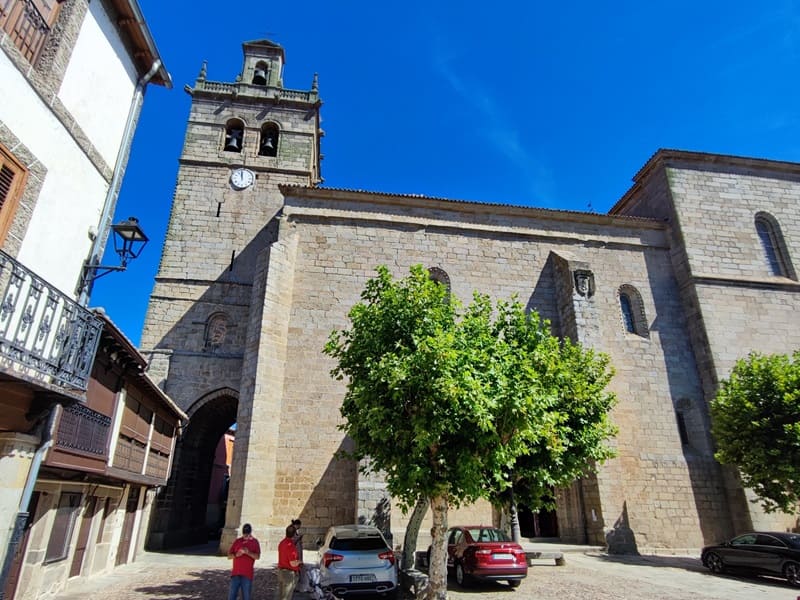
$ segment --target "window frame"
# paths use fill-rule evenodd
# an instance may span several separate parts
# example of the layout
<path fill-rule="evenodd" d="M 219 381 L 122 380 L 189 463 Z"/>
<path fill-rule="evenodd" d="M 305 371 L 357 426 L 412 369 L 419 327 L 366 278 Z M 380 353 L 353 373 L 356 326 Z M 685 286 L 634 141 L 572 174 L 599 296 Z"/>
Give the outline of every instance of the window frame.
<path fill-rule="evenodd" d="M 770 276 L 790 278 L 796 280 L 797 278 L 792 265 L 779 223 L 771 214 L 762 211 L 757 213 L 754 218 L 754 226 L 762 253 L 762 257 L 765 261 Z"/>
<path fill-rule="evenodd" d="M 619 312 L 621 325 L 624 333 L 629 336 L 637 336 L 645 339 L 649 339 L 649 327 L 642 297 L 637 288 L 630 284 L 622 284 L 617 291 L 617 305 Z M 627 301 L 630 311 L 629 315 L 624 311 L 623 301 Z M 630 321 L 632 331 L 628 326 L 628 321 Z"/>
<path fill-rule="evenodd" d="M 272 158 L 277 157 L 281 135 L 280 127 L 273 121 L 262 123 L 259 133 L 258 156 Z M 270 152 L 263 152 L 265 136 L 267 133 L 274 135 L 274 146 Z"/>
<path fill-rule="evenodd" d="M 244 152 L 244 148 L 246 125 L 242 119 L 236 117 L 228 120 L 225 124 L 222 143 L 222 152 L 227 152 L 237 154 L 241 154 Z M 237 139 L 240 145 L 238 149 L 228 149 L 229 141 L 232 137 Z M 238 136 L 233 135 L 234 130 L 240 132 Z"/>
<path fill-rule="evenodd" d="M 80 492 L 64 491 L 60 495 L 55 517 L 51 528 L 47 546 L 45 551 L 44 564 L 57 562 L 68 558 L 74 526 L 81 507 L 82 494 Z"/>
<path fill-rule="evenodd" d="M 0 143 L 0 244 L 4 243 L 12 225 L 23 194 L 28 175 L 28 171 L 24 166 L 4 145 Z M 6 189 L 2 189 L 3 171 L 11 172 L 10 180 Z"/>
<path fill-rule="evenodd" d="M 4 31 L 14 46 L 31 65 L 35 66 L 47 41 L 57 19 L 63 0 L 49 0 L 51 5 L 45 0 L 5 0 L 3 9 L 0 13 L 0 30 Z M 31 10 L 36 12 L 34 19 L 29 16 Z M 35 23 L 35 19 L 40 19 L 39 23 Z"/>

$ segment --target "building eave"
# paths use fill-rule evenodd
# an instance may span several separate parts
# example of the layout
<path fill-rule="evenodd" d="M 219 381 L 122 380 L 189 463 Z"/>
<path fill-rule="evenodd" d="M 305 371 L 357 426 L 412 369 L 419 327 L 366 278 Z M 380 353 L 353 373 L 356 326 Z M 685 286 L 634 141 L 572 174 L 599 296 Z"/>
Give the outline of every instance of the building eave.
<path fill-rule="evenodd" d="M 394 194 L 354 189 L 316 187 L 284 184 L 278 187 L 284 196 L 318 200 L 343 201 L 352 200 L 376 204 L 399 205 L 485 214 L 529 217 L 544 220 L 573 221 L 588 224 L 626 226 L 634 226 L 646 228 L 662 229 L 665 225 L 659 220 L 627 215 L 615 215 L 558 209 L 539 208 L 505 203 L 494 203 L 479 201 L 451 199 L 413 194 Z"/>
<path fill-rule="evenodd" d="M 165 66 L 137 0 L 110 0 L 111 4 L 118 13 L 117 26 L 127 37 L 132 45 L 133 57 L 138 73 L 140 77 L 148 73 L 154 64 L 159 60 L 159 67 L 150 82 L 172 89 L 172 78 Z"/>

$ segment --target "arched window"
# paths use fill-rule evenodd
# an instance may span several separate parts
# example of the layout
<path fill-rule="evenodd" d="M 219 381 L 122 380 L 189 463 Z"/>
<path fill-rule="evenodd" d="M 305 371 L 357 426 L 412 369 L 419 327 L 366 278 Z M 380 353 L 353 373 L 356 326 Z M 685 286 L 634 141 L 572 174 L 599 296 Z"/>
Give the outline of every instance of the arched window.
<path fill-rule="evenodd" d="M 266 123 L 262 126 L 261 130 L 259 146 L 259 155 L 273 157 L 277 156 L 279 137 L 279 129 L 277 125 L 273 123 Z"/>
<path fill-rule="evenodd" d="M 620 314 L 623 327 L 626 332 L 644 337 L 648 337 L 649 333 L 644 307 L 640 294 L 633 286 L 627 284 L 620 287 L 618 291 L 618 295 L 620 308 Z"/>
<path fill-rule="evenodd" d="M 450 279 L 447 273 L 442 269 L 438 267 L 432 267 L 428 269 L 430 278 L 435 281 L 445 286 L 448 291 L 450 291 Z"/>
<path fill-rule="evenodd" d="M 255 86 L 256 85 L 266 86 L 268 82 L 269 78 L 269 68 L 267 63 L 263 61 L 259 61 L 256 65 L 254 71 L 252 82 Z"/>
<path fill-rule="evenodd" d="M 627 294 L 621 293 L 619 298 L 624 328 L 628 333 L 636 333 L 633 313 L 633 309 L 630 298 Z"/>
<path fill-rule="evenodd" d="M 244 123 L 238 119 L 230 119 L 226 125 L 225 136 L 224 151 L 235 152 L 241 152 L 242 148 L 244 132 Z"/>
<path fill-rule="evenodd" d="M 761 212 L 755 215 L 755 228 L 763 250 L 765 261 L 771 275 L 796 279 L 790 262 L 784 240 L 777 220 L 768 213 Z"/>

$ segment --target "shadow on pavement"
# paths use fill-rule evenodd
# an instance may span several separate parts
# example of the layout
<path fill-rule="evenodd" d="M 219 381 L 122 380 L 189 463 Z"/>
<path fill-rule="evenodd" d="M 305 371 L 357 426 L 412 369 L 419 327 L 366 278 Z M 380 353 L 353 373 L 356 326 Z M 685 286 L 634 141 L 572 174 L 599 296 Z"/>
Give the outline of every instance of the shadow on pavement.
<path fill-rule="evenodd" d="M 606 562 L 646 567 L 661 567 L 681 569 L 689 571 L 704 573 L 711 577 L 717 577 L 734 581 L 743 580 L 779 588 L 788 588 L 800 591 L 800 588 L 796 588 L 780 577 L 763 576 L 743 571 L 731 573 L 727 572 L 721 575 L 715 575 L 711 573 L 703 565 L 700 559 L 696 557 L 652 555 L 609 555 L 604 553 L 590 554 Z"/>
<path fill-rule="evenodd" d="M 230 569 L 203 569 L 187 572 L 185 578 L 151 585 L 140 585 L 133 588 L 136 593 L 145 595 L 150 598 L 170 599 L 203 600 L 215 598 L 227 598 L 230 582 Z M 277 586 L 277 578 L 273 569 L 260 569 L 256 568 L 252 596 L 256 598 L 271 597 Z"/>
<path fill-rule="evenodd" d="M 706 570 L 698 557 L 681 556 L 647 555 L 633 555 L 596 553 L 589 556 L 595 556 L 603 561 L 641 566 L 675 568 L 701 572 Z"/>

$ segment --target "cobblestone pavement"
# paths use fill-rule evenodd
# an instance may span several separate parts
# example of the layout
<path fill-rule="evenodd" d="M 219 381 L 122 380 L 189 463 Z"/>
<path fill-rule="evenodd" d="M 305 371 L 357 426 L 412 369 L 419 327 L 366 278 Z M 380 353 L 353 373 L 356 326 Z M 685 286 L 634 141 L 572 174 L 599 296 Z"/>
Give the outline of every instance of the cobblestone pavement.
<path fill-rule="evenodd" d="M 648 556 L 630 557 L 610 556 L 596 552 L 583 553 L 572 552 L 565 554 L 565 566 L 555 566 L 552 561 L 533 565 L 520 587 L 514 590 L 501 583 L 480 584 L 464 589 L 450 581 L 448 595 L 449 599 L 528 600 L 733 600 L 800 600 L 800 588 L 794 588 L 779 579 L 713 576 L 704 569 L 697 558 L 672 556 Z M 226 558 L 199 554 L 146 553 L 134 563 L 120 567 L 113 574 L 99 577 L 91 581 L 72 585 L 68 591 L 56 596 L 57 600 L 83 600 L 87 598 L 101 598 L 105 600 L 222 600 L 227 598 L 230 565 Z M 275 597 L 276 579 L 273 556 L 264 555 L 256 572 L 253 600 L 270 600 Z M 309 594 L 295 593 L 295 600 L 310 599 Z"/>

